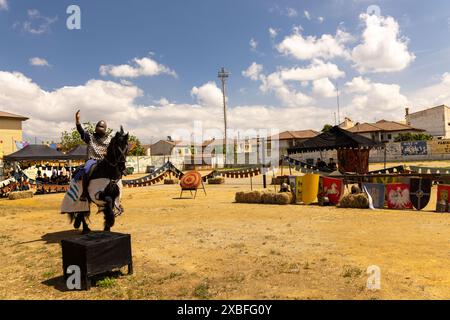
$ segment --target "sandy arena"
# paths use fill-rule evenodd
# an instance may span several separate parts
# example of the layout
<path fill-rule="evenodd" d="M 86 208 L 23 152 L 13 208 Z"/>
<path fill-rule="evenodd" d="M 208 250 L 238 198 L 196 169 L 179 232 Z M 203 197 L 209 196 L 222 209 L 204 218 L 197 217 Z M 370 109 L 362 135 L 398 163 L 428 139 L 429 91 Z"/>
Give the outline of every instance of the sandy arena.
<path fill-rule="evenodd" d="M 185 199 L 179 200 L 179 185 L 160 185 L 137 189 L 126 189 L 123 201 L 126 212 L 117 221 L 113 231 L 132 234 L 134 274 L 130 276 L 114 274 L 102 279 L 90 291 L 66 292 L 62 274 L 60 239 L 80 235 L 58 211 L 63 194 L 36 196 L 32 199 L 12 201 L 0 199 L 0 299 L 450 299 L 450 215 L 434 213 L 436 190 L 433 190 L 432 201 L 425 211 L 359 210 L 312 206 L 282 206 L 234 204 L 235 191 L 250 190 L 249 179 L 239 180 L 227 179 L 227 185 L 207 187 L 208 196 L 199 192 L 197 200 Z M 381 291 L 371 292 L 366 287 L 366 270 L 371 264 L 381 267 Z M 103 216 L 92 214 L 91 229 L 102 230 Z M 254 185 L 261 186 L 261 177 L 254 179 Z"/>

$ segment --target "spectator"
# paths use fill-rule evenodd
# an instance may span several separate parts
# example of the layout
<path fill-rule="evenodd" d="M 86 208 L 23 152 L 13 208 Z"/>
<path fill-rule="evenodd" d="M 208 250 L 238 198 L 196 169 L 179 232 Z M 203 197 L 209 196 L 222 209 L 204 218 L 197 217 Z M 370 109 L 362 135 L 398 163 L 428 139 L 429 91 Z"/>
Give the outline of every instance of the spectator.
<path fill-rule="evenodd" d="M 316 166 L 319 170 L 327 167 L 327 165 L 323 160 L 322 162 L 321 158 L 318 158 L 316 164 Z"/>
<path fill-rule="evenodd" d="M 333 158 L 330 158 L 330 160 L 328 164 L 328 168 L 334 171 L 338 170 L 337 169 L 337 164 L 335 163 Z"/>

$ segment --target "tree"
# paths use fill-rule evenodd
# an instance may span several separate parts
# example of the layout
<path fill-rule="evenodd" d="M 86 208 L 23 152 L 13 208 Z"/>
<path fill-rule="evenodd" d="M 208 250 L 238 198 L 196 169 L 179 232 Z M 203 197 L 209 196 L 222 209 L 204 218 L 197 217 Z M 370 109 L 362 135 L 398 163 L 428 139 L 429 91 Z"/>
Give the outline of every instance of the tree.
<path fill-rule="evenodd" d="M 414 133 L 416 134 L 410 133 L 401 133 L 395 138 L 395 142 L 402 142 L 421 141 L 427 141 L 432 140 L 433 137 L 431 135 L 423 133 Z"/>
<path fill-rule="evenodd" d="M 323 133 L 328 132 L 333 128 L 333 126 L 329 124 L 325 124 L 321 132 Z"/>
<path fill-rule="evenodd" d="M 140 141 L 136 136 L 132 135 L 130 135 L 129 138 L 129 150 L 128 155 L 135 156 L 143 156 L 145 155 L 145 151 Z"/>
<path fill-rule="evenodd" d="M 71 150 L 80 145 L 84 144 L 76 128 L 72 128 L 70 132 L 64 131 L 61 136 L 61 149 L 63 152 L 67 152 Z M 141 144 L 141 143 L 137 137 L 133 135 L 129 135 L 129 151 L 128 155 L 135 156 L 141 156 L 145 155 L 145 151 Z M 95 131 L 95 124 L 89 122 L 84 124 L 83 123 L 84 130 L 89 133 L 93 134 Z M 108 127 L 107 134 L 112 134 L 114 130 L 109 128 Z"/>

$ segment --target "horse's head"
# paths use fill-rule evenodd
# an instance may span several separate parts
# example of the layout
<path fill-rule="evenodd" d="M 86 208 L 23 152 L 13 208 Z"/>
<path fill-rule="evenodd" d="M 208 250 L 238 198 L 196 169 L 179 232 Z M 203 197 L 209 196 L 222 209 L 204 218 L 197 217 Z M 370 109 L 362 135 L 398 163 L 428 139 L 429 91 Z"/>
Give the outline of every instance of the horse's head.
<path fill-rule="evenodd" d="M 111 140 L 108 148 L 107 155 L 108 160 L 112 163 L 118 164 L 125 169 L 126 158 L 128 153 L 128 146 L 129 134 L 124 132 L 122 125 L 119 130 Z"/>

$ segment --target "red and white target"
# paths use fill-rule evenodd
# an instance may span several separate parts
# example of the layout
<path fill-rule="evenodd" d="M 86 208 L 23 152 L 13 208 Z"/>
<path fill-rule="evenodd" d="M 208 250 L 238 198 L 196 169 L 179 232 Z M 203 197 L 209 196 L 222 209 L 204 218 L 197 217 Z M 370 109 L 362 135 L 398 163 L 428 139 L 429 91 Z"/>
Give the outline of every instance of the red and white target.
<path fill-rule="evenodd" d="M 192 171 L 187 173 L 181 178 L 180 185 L 182 189 L 190 189 L 194 190 L 199 188 L 200 184 L 201 184 L 202 178 L 200 173 L 196 171 Z"/>

